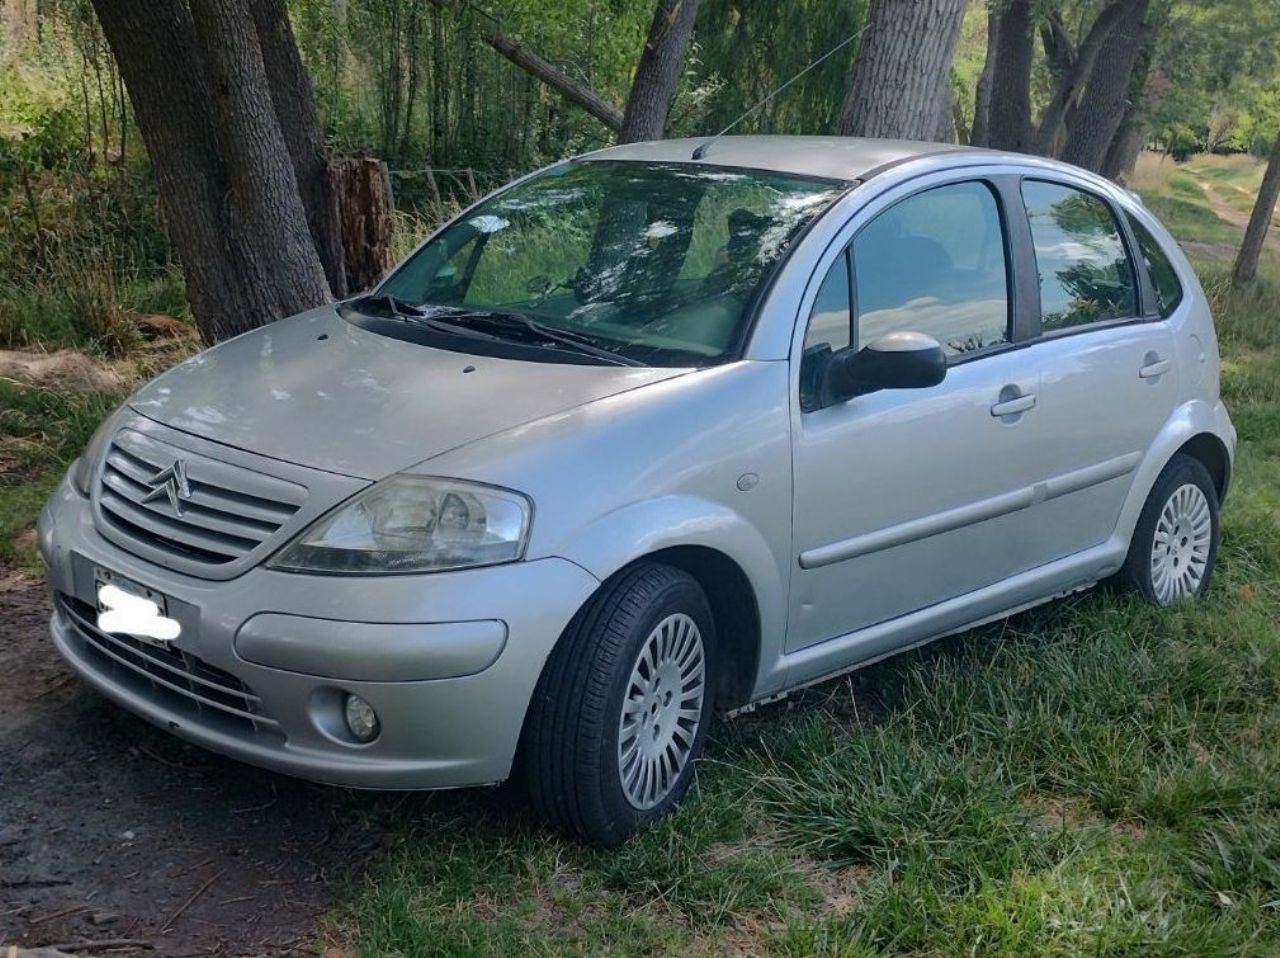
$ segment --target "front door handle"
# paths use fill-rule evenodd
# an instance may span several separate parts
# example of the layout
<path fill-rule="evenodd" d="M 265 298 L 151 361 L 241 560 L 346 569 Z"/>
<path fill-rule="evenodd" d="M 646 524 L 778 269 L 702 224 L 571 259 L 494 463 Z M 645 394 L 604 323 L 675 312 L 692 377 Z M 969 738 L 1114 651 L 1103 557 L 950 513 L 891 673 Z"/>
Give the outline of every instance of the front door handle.
<path fill-rule="evenodd" d="M 1170 360 L 1152 359 L 1146 362 L 1139 370 L 1139 376 L 1143 379 L 1152 379 L 1160 376 L 1168 372 L 1172 366 Z"/>
<path fill-rule="evenodd" d="M 997 402 L 990 407 L 990 416 L 998 418 L 1008 416 L 1018 415 L 1032 409 L 1036 404 L 1036 394 L 1030 393 Z"/>

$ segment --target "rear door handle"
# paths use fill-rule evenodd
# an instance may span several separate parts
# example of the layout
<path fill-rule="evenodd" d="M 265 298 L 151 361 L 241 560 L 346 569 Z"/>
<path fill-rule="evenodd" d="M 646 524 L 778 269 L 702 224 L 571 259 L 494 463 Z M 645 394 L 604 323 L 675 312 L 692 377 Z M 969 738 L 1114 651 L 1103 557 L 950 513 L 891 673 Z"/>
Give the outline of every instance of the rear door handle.
<path fill-rule="evenodd" d="M 1155 360 L 1148 362 L 1139 369 L 1139 376 L 1143 379 L 1149 379 L 1158 377 L 1168 372 L 1172 366 L 1170 360 Z"/>
<path fill-rule="evenodd" d="M 1021 414 L 1033 408 L 1036 404 L 1036 395 L 1032 393 L 1022 395 L 1006 400 L 997 402 L 990 407 L 990 413 L 992 417 L 1002 417 Z"/>

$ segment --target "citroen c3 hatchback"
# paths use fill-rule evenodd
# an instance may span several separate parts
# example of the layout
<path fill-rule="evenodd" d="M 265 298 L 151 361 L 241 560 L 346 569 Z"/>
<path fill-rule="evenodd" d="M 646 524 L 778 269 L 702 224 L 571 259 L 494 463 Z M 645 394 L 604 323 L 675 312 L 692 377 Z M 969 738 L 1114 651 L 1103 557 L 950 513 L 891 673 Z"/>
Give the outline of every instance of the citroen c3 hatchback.
<path fill-rule="evenodd" d="M 619 146 L 556 164 L 497 191 L 436 232 L 370 294 L 273 323 L 202 352 L 141 388 L 105 423 L 53 495 L 38 529 L 55 601 L 51 638 L 76 673 L 117 703 L 185 739 L 249 763 L 329 783 L 389 790 L 473 786 L 506 780 L 519 757 L 534 805 L 552 822 L 592 841 L 616 843 L 670 811 L 686 791 L 711 721 L 921 642 L 1113 578 L 1157 604 L 1199 596 L 1209 586 L 1236 437 L 1221 400 L 1215 328 L 1196 276 L 1170 236 L 1135 197 L 1084 171 L 1036 158 L 926 144 L 833 138 L 732 137 Z"/>

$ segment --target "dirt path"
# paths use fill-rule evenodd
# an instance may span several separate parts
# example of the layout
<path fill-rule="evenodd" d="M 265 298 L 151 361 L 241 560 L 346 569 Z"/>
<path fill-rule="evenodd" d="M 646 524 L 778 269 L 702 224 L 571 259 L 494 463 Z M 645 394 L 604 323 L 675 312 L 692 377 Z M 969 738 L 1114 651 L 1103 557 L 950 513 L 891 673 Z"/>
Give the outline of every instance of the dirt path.
<path fill-rule="evenodd" d="M 1251 215 L 1230 205 L 1207 180 L 1197 179 L 1196 183 L 1204 194 L 1214 214 L 1220 219 L 1243 230 L 1247 229 Z M 1266 244 L 1276 251 L 1280 251 L 1280 234 L 1275 227 L 1275 221 L 1273 217 L 1272 227 L 1268 232 L 1265 240 Z"/>
<path fill-rule="evenodd" d="M 0 953 L 6 943 L 28 947 L 116 939 L 140 940 L 152 947 L 114 953 L 169 956 L 317 953 L 316 923 L 347 879 L 356 878 L 382 840 L 370 824 L 394 798 L 314 786 L 253 769 L 182 744 L 103 700 L 66 671 L 47 638 L 48 602 L 42 584 L 0 567 Z"/>

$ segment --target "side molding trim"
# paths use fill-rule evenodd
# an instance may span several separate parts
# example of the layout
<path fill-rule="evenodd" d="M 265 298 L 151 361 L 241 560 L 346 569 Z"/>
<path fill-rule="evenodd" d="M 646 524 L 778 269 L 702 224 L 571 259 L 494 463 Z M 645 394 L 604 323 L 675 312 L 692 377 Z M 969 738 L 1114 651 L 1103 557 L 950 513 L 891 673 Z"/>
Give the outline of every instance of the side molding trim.
<path fill-rule="evenodd" d="M 1131 453 L 1063 474 L 1042 482 L 952 509 L 818 547 L 800 554 L 798 562 L 802 569 L 810 570 L 876 552 L 972 525 L 1027 508 L 1131 473 L 1142 459 L 1142 452 Z"/>

